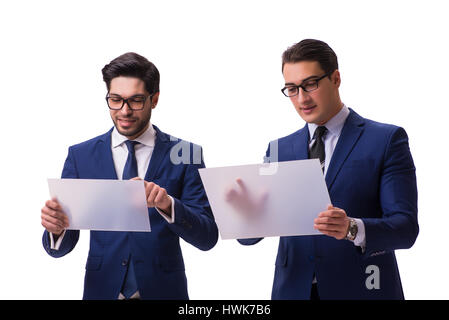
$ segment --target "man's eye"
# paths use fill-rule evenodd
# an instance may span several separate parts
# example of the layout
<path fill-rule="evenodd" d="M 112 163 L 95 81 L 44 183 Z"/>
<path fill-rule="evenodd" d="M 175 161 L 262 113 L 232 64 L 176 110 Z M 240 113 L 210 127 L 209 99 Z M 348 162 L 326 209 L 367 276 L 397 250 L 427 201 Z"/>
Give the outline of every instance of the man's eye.
<path fill-rule="evenodd" d="M 290 94 L 296 93 L 297 89 L 296 87 L 287 87 L 287 92 Z"/>
<path fill-rule="evenodd" d="M 303 87 L 307 90 L 311 90 L 312 88 L 312 90 L 317 88 L 317 81 L 309 81 L 305 83 L 304 82 Z"/>
<path fill-rule="evenodd" d="M 121 98 L 113 97 L 112 98 L 111 96 L 110 101 L 115 102 L 120 102 L 123 100 Z"/>
<path fill-rule="evenodd" d="M 136 102 L 140 103 L 144 101 L 144 98 L 142 97 L 133 97 L 135 98 L 131 98 L 130 101 L 132 102 Z"/>

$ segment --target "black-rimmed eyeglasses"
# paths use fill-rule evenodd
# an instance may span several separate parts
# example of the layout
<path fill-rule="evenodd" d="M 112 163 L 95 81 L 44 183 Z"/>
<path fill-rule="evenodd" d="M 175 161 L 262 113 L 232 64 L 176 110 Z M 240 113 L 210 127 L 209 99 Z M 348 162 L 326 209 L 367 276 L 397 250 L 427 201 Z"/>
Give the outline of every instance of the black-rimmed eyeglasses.
<path fill-rule="evenodd" d="M 299 85 L 288 85 L 281 89 L 282 93 L 287 97 L 291 97 L 295 96 L 299 94 L 299 88 L 301 88 L 306 92 L 310 92 L 316 90 L 318 87 L 318 82 L 330 74 L 331 73 L 327 73 L 322 76 L 318 78 L 315 78 L 309 79 L 305 81 Z"/>
<path fill-rule="evenodd" d="M 136 95 L 132 96 L 127 99 L 125 99 L 118 95 L 109 95 L 109 92 L 106 97 L 107 104 L 110 110 L 121 110 L 125 104 L 125 102 L 128 106 L 130 110 L 135 111 L 143 110 L 145 105 L 146 99 L 149 97 L 151 100 L 152 95 L 147 96 L 143 95 Z"/>

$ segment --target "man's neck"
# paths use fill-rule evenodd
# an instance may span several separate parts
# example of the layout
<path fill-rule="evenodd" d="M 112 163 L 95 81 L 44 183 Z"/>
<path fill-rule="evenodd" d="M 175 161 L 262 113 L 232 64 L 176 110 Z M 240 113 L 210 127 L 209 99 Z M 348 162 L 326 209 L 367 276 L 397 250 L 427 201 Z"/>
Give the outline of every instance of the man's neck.
<path fill-rule="evenodd" d="M 334 117 L 341 111 L 343 107 L 343 103 L 340 101 L 339 100 L 338 106 L 335 110 L 335 111 L 331 113 L 331 114 L 326 120 L 319 123 L 316 123 L 316 125 L 321 126 L 325 125 L 326 123 Z"/>
<path fill-rule="evenodd" d="M 136 134 L 132 136 L 127 136 L 128 140 L 134 140 L 139 137 L 148 129 L 150 122 L 147 123 L 147 124 L 141 131 Z"/>

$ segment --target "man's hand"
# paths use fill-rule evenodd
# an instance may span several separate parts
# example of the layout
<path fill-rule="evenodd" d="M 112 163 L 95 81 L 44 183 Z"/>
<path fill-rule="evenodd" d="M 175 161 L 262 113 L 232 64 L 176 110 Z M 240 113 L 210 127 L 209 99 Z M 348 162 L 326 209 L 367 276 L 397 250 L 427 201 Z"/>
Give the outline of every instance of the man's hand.
<path fill-rule="evenodd" d="M 44 228 L 49 232 L 56 236 L 60 236 L 66 227 L 67 228 L 69 225 L 69 220 L 66 214 L 63 212 L 61 207 L 57 200 L 54 198 L 51 200 L 46 201 L 45 206 L 41 210 L 41 223 Z"/>
<path fill-rule="evenodd" d="M 346 212 L 342 209 L 329 205 L 326 211 L 321 212 L 318 216 L 314 221 L 314 228 L 326 235 L 334 237 L 339 240 L 344 239 L 348 233 L 349 223 L 349 219 L 346 214 Z"/>
<path fill-rule="evenodd" d="M 166 215 L 171 216 L 172 202 L 165 189 L 156 184 L 152 182 L 148 182 L 144 180 L 145 190 L 147 202 L 147 207 L 152 208 L 150 207 L 155 207 L 163 211 Z M 143 180 L 137 177 L 130 180 Z"/>
<path fill-rule="evenodd" d="M 248 189 L 246 185 L 241 178 L 238 178 L 235 180 L 238 186 L 237 188 L 233 187 L 228 188 L 225 194 L 225 198 L 227 202 L 233 206 L 237 211 L 247 217 L 255 217 L 263 213 L 264 211 L 268 196 L 268 192 L 263 192 L 257 196 L 253 195 Z"/>

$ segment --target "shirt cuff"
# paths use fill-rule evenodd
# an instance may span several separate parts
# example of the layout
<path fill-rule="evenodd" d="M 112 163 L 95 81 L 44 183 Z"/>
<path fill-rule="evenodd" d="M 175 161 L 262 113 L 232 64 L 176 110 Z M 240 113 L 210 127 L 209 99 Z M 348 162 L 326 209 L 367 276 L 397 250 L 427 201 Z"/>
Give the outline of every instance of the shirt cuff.
<path fill-rule="evenodd" d="M 50 249 L 55 250 L 59 250 L 61 244 L 65 234 L 66 230 L 64 230 L 58 238 L 56 242 L 57 243 L 55 243 L 53 234 L 49 232 L 50 244 Z"/>
<path fill-rule="evenodd" d="M 167 222 L 171 224 L 174 223 L 175 219 L 175 209 L 174 211 L 175 205 L 173 197 L 169 196 L 169 197 L 171 200 L 171 217 L 169 216 L 161 210 L 156 207 L 155 208 Z"/>
<path fill-rule="evenodd" d="M 365 227 L 363 221 L 360 219 L 356 219 L 357 218 L 354 219 L 356 223 L 358 228 L 357 235 L 353 242 L 355 246 L 357 246 L 361 247 L 361 248 L 364 253 L 366 245 L 366 240 Z"/>

